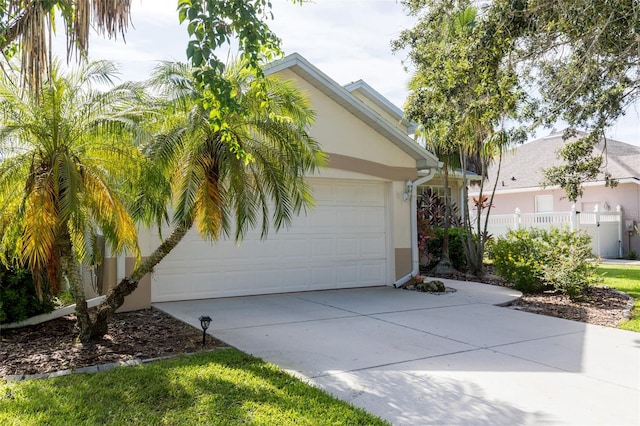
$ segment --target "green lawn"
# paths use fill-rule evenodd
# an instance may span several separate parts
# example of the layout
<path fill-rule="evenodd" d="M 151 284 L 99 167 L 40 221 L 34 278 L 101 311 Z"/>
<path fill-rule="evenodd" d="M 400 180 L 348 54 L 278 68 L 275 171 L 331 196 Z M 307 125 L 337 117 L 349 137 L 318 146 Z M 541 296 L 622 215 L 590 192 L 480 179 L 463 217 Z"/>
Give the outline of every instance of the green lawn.
<path fill-rule="evenodd" d="M 155 362 L 140 366 L 119 368 L 106 372 L 94 374 L 77 374 L 55 378 L 8 383 L 0 378 L 0 425 L 193 425 L 197 424 L 218 425 L 382 425 L 387 423 L 298 380 L 271 365 L 234 349 L 226 349 Z"/>
<path fill-rule="evenodd" d="M 598 266 L 598 271 L 604 278 L 604 284 L 608 286 L 619 290 L 631 295 L 635 298 L 635 307 L 631 319 L 620 324 L 619 328 L 633 331 L 640 332 L 640 266 L 619 265 L 607 264 L 602 264 Z"/>

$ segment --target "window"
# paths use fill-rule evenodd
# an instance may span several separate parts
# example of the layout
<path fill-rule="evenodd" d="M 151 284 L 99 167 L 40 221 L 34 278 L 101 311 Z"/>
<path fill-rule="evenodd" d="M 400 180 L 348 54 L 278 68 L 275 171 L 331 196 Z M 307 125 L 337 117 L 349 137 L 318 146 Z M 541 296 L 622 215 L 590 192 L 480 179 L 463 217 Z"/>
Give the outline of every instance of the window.
<path fill-rule="evenodd" d="M 418 196 L 423 193 L 429 190 L 431 191 L 431 193 L 437 196 L 444 202 L 447 200 L 451 200 L 451 187 L 445 194 L 445 187 L 441 186 L 419 185 L 417 191 Z M 456 204 L 454 200 L 454 204 Z"/>
<path fill-rule="evenodd" d="M 546 213 L 553 212 L 553 195 L 540 195 L 535 197 L 535 213 Z"/>

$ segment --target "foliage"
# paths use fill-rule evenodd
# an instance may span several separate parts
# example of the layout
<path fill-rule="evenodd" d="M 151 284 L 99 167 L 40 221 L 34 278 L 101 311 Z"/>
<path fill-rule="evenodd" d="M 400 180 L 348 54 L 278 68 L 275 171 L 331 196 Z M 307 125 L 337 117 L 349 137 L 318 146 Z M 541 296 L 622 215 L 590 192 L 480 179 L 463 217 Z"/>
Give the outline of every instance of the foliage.
<path fill-rule="evenodd" d="M 538 228 L 512 230 L 504 237 L 499 237 L 493 241 L 489 250 L 489 257 L 493 260 L 497 273 L 509 282 L 513 283 L 516 289 L 528 293 L 534 293 L 551 290 L 566 294 L 572 298 L 579 298 L 585 289 L 600 282 L 596 273 L 596 265 L 588 259 L 592 258 L 590 237 L 586 233 L 580 232 L 572 232 L 566 229 L 553 228 L 549 231 Z"/>
<path fill-rule="evenodd" d="M 292 376 L 272 365 L 234 349 L 212 351 L 155 362 L 135 367 L 125 367 L 94 374 L 76 374 L 55 378 L 8 383 L 0 381 L 0 423 L 7 425 L 33 425 L 40 424 L 63 425 L 127 424 L 136 425 L 243 425 L 247 424 L 266 425 L 383 425 L 387 423 Z"/>
<path fill-rule="evenodd" d="M 126 249 L 135 256 L 139 253 L 136 228 L 126 209 L 131 199 L 130 189 L 136 184 L 142 165 L 146 161 L 134 144 L 134 138 L 143 139 L 145 134 L 138 123 L 145 115 L 141 105 L 144 98 L 138 87 L 129 84 L 108 88 L 116 69 L 112 63 L 102 61 L 86 64 L 70 74 L 59 73 L 57 64 L 39 93 L 24 89 L 15 83 L 17 76 L 7 72 L 0 80 L 0 145 L 4 158 L 0 166 L 0 252 L 8 263 L 15 261 L 31 270 L 39 295 L 45 278 L 53 295 L 59 294 L 62 274 L 67 278 L 76 298 L 76 312 L 80 322 L 89 321 L 78 266 L 92 257 L 98 233 L 102 234 L 114 254 Z M 86 326 L 81 326 L 82 333 L 86 335 Z M 96 84 L 104 85 L 100 90 L 96 89 Z"/>
<path fill-rule="evenodd" d="M 265 21 L 269 18 L 273 19 L 270 0 L 218 0 L 214 1 L 192 0 L 179 0 L 178 5 L 179 19 L 181 23 L 188 22 L 187 28 L 190 38 L 186 53 L 192 67 L 194 81 L 199 87 L 203 108 L 209 112 L 211 126 L 228 139 L 228 144 L 233 153 L 245 161 L 249 161 L 253 158 L 231 137 L 225 119 L 232 114 L 243 113 L 245 107 L 233 82 L 227 79 L 225 73 L 225 63 L 218 58 L 216 50 L 226 44 L 230 44 L 232 39 L 239 44 L 239 58 L 235 63 L 235 67 L 241 67 L 243 72 L 252 74 L 251 84 L 255 86 L 254 96 L 258 98 L 259 104 L 268 104 L 267 88 L 261 87 L 263 74 L 262 65 L 266 62 L 281 56 L 280 40 L 269 28 Z M 295 3 L 302 0 L 291 0 Z"/>
<path fill-rule="evenodd" d="M 631 250 L 626 254 L 625 259 L 630 260 L 638 260 L 638 254 L 633 250 Z"/>
<path fill-rule="evenodd" d="M 42 76 L 51 72 L 51 32 L 57 28 L 56 16 L 63 20 L 67 42 L 67 60 L 73 52 L 79 57 L 85 58 L 88 52 L 90 28 L 108 37 L 116 37 L 119 33 L 123 36 L 129 25 L 129 21 L 131 0 L 108 1 L 100 0 L 58 0 L 32 1 L 2 0 L 0 4 L 0 49 L 5 57 L 11 57 L 18 50 L 21 55 L 20 66 L 24 80 L 28 86 L 38 91 L 42 82 Z"/>
<path fill-rule="evenodd" d="M 598 274 L 601 275 L 605 285 L 623 292 L 627 293 L 635 299 L 632 313 L 629 320 L 621 322 L 617 327 L 636 332 L 640 332 L 640 266 L 634 265 L 624 265 L 600 264 L 598 267 Z"/>
<path fill-rule="evenodd" d="M 450 260 L 454 268 L 461 272 L 467 270 L 467 261 L 463 245 L 463 241 L 465 237 L 465 230 L 462 228 L 451 228 L 449 231 L 449 252 Z M 429 261 L 426 265 L 424 269 L 428 270 L 435 267 L 442 257 L 442 249 L 444 237 L 444 231 L 441 227 L 434 231 L 435 236 L 427 240 L 425 246 L 424 253 Z"/>
<path fill-rule="evenodd" d="M 409 60 L 415 71 L 410 84 L 411 91 L 405 107 L 406 116 L 422 125 L 427 147 L 433 149 L 444 164 L 443 176 L 447 181 L 449 168 L 460 167 L 465 178 L 468 168 L 485 178 L 489 163 L 507 146 L 505 142 L 516 140 L 504 128 L 506 120 L 518 120 L 518 107 L 525 99 L 524 91 L 519 87 L 515 65 L 504 54 L 512 49 L 512 40 L 501 32 L 491 33 L 485 30 L 488 24 L 483 13 L 479 13 L 470 0 L 407 0 L 403 2 L 410 14 L 419 17 L 413 29 L 405 30 L 393 44 L 395 50 L 409 48 Z M 463 224 L 467 230 L 465 248 L 472 273 L 479 275 L 483 273 L 483 255 L 486 232 L 474 228 L 468 220 Z M 468 214 L 468 207 L 465 203 L 464 209 Z"/>
<path fill-rule="evenodd" d="M 0 322 L 5 323 L 10 323 L 22 321 L 33 316 L 52 311 L 54 307 L 49 294 L 45 292 L 41 301 L 36 292 L 31 275 L 28 270 L 17 268 L 8 268 L 0 263 Z"/>
<path fill-rule="evenodd" d="M 417 206 L 418 222 L 421 223 L 425 223 L 429 226 L 434 228 L 443 227 L 445 222 L 445 200 L 434 192 L 431 187 L 427 187 L 422 193 L 418 195 L 417 201 L 418 207 Z M 461 225 L 459 210 L 456 204 L 452 202 L 451 210 L 450 225 L 456 227 Z"/>
<path fill-rule="evenodd" d="M 423 266 L 429 265 L 436 266 L 432 262 L 436 259 L 440 260 L 444 257 L 443 253 L 446 249 L 446 258 L 450 259 L 450 252 L 448 243 L 441 245 L 437 256 L 428 250 L 429 240 L 437 237 L 437 228 L 442 229 L 442 235 L 438 241 L 443 242 L 444 238 L 444 234 L 449 232 L 447 228 L 445 233 L 445 226 L 447 214 L 447 203 L 430 188 L 428 187 L 418 196 L 417 203 L 417 219 L 418 241 L 419 257 Z M 460 221 L 457 206 L 448 206 L 451 213 L 449 216 L 449 226 L 460 226 Z"/>
<path fill-rule="evenodd" d="M 218 239 L 221 229 L 225 235 L 240 239 L 248 228 L 260 224 L 264 238 L 271 223 L 276 230 L 290 224 L 293 216 L 314 203 L 304 176 L 324 163 L 324 154 L 320 153 L 319 145 L 307 132 L 315 120 L 315 115 L 306 96 L 289 81 L 283 81 L 276 76 L 261 77 L 259 85 L 253 85 L 255 78 L 240 60 L 227 68 L 224 77 L 232 83 L 239 95 L 243 112 L 225 115 L 225 130 L 220 130 L 211 124 L 211 113 L 201 101 L 204 95 L 190 67 L 184 64 L 162 63 L 153 73 L 150 83 L 167 104 L 165 126 L 146 151 L 152 161 L 162 167 L 172 185 L 172 193 L 176 195 L 174 209 L 174 223 L 195 224 L 202 236 L 213 241 Z M 247 162 L 228 149 L 229 138 L 253 159 Z M 262 98 L 265 93 L 270 101 L 265 104 Z M 276 202 L 273 208 L 267 204 L 270 199 Z"/>
<path fill-rule="evenodd" d="M 225 110 L 223 130 L 211 118 L 212 110 L 205 108 L 203 89 L 194 76 L 190 65 L 164 62 L 155 70 L 149 83 L 157 95 L 162 114 L 155 137 L 143 148 L 154 167 L 148 180 L 163 189 L 148 200 L 143 188 L 134 208 L 136 216 L 158 224 L 168 216 L 169 206 L 173 212 L 171 234 L 125 279 L 112 289 L 98 308 L 98 315 L 93 333 L 96 338 L 107 332 L 106 325 L 108 318 L 137 286 L 138 281 L 169 253 L 193 225 L 206 240 L 215 241 L 222 235 L 240 240 L 248 229 L 260 227 L 263 239 L 271 227 L 277 230 L 290 225 L 294 216 L 313 205 L 310 189 L 304 178 L 325 164 L 325 157 L 316 141 L 307 133 L 316 117 L 306 96 L 289 81 L 284 81 L 275 76 L 262 76 L 255 85 L 255 75 L 241 61 L 226 68 L 224 78 L 231 82 L 242 106 L 239 111 Z M 241 157 L 229 146 L 239 146 L 246 155 Z"/>
<path fill-rule="evenodd" d="M 602 160 L 603 153 L 594 153 L 594 146 L 603 140 L 605 129 L 613 124 L 640 95 L 639 65 L 637 43 L 637 29 L 640 22 L 640 12 L 635 1 L 617 0 L 591 0 L 527 1 L 495 0 L 486 10 L 488 26 L 484 30 L 489 49 L 495 43 L 490 35 L 497 32 L 509 37 L 513 42 L 504 55 L 517 63 L 521 81 L 540 94 L 536 108 L 531 110 L 534 125 L 542 124 L 551 125 L 560 118 L 570 125 L 569 135 L 579 128 L 587 130 L 587 135 L 567 144 L 560 154 L 568 163 L 548 170 L 546 183 L 561 185 L 572 201 L 582 193 L 581 184 L 599 174 L 606 164 Z M 616 183 L 605 173 L 606 183 Z"/>

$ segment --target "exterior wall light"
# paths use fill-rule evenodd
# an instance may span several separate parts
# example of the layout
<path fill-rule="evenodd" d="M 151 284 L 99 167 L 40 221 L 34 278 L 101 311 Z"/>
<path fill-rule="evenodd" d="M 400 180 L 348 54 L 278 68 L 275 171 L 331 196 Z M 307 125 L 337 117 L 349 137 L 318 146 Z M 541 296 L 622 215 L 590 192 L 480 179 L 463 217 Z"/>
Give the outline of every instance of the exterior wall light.
<path fill-rule="evenodd" d="M 403 194 L 403 199 L 404 201 L 408 201 L 411 195 L 413 187 L 413 183 L 410 179 L 406 182 L 406 186 L 405 191 Z"/>
<path fill-rule="evenodd" d="M 206 331 L 208 328 L 212 320 L 209 316 L 200 316 L 199 319 L 201 326 L 203 330 L 203 336 L 202 345 L 204 348 L 206 341 Z"/>

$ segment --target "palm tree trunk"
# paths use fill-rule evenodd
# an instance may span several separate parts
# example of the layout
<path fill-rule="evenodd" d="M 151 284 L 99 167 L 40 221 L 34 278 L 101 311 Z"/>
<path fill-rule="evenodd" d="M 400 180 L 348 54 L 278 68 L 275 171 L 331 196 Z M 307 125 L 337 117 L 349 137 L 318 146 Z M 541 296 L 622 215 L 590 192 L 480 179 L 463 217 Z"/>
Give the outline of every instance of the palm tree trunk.
<path fill-rule="evenodd" d="M 450 263 L 449 242 L 449 230 L 451 221 L 450 214 L 451 216 L 451 211 L 450 207 L 451 201 L 449 194 L 448 164 L 445 164 L 443 172 L 443 177 L 445 197 L 445 213 L 443 229 L 442 259 L 448 263 Z"/>
<path fill-rule="evenodd" d="M 92 323 L 89 315 L 84 288 L 75 255 L 73 251 L 71 240 L 68 234 L 62 236 L 63 240 L 60 245 L 61 249 L 61 256 L 60 258 L 63 275 L 69 280 L 70 288 L 75 300 L 75 310 L 79 332 L 79 339 L 81 343 L 85 344 L 89 342 L 91 337 Z"/>
<path fill-rule="evenodd" d="M 113 314 L 124 302 L 125 297 L 132 293 L 138 286 L 140 279 L 152 271 L 155 266 L 172 250 L 176 247 L 192 226 L 189 225 L 179 225 L 173 231 L 169 237 L 145 260 L 134 270 L 130 276 L 122 279 L 118 285 L 110 290 L 106 298 L 97 308 L 97 314 L 95 322 L 91 331 L 91 339 L 97 339 L 103 337 L 108 331 L 108 321 Z"/>

